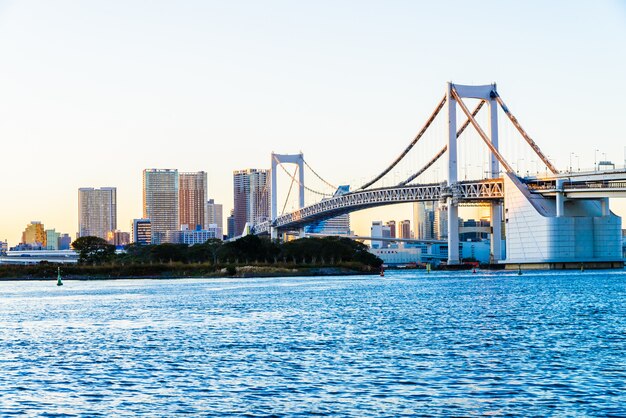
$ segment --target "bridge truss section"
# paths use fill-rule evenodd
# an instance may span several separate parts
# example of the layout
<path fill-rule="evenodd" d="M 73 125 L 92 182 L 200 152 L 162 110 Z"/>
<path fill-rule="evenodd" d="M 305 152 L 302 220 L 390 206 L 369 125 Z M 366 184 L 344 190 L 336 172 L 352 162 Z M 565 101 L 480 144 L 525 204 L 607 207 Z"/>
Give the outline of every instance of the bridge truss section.
<path fill-rule="evenodd" d="M 413 185 L 365 190 L 334 197 L 303 208 L 294 212 L 277 217 L 274 222 L 265 222 L 255 225 L 253 232 L 257 234 L 268 234 L 272 228 L 286 230 L 294 229 L 315 221 L 334 217 L 346 213 L 374 207 L 398 203 L 405 203 L 425 201 L 439 201 L 450 195 L 458 202 L 467 204 L 474 203 L 478 204 L 491 201 L 503 199 L 504 195 L 503 183 L 501 179 L 492 179 L 488 180 L 460 182 L 450 187 L 445 183 L 441 184 Z"/>

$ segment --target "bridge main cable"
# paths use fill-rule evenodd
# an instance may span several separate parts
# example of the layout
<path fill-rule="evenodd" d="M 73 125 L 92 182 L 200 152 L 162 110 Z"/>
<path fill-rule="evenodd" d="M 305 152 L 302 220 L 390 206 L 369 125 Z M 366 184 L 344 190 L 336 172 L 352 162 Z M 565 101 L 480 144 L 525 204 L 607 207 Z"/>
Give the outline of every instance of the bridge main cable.
<path fill-rule="evenodd" d="M 404 181 L 398 184 L 397 186 L 404 186 L 412 181 L 423 173 L 435 163 L 440 157 L 444 155 L 448 148 L 447 143 L 428 163 Z M 471 122 L 469 117 L 457 132 L 455 137 L 458 139 Z M 472 116 L 475 117 L 486 102 L 482 99 L 472 113 Z"/>
<path fill-rule="evenodd" d="M 368 182 L 356 190 L 363 190 L 375 183 L 379 180 L 395 167 L 408 153 L 413 147 L 421 138 L 430 126 L 436 117 L 443 107 L 446 102 L 446 97 L 445 94 L 443 98 L 440 102 L 423 127 L 420 131 L 412 141 L 400 155 L 380 174 L 372 180 Z"/>
<path fill-rule="evenodd" d="M 538 146 L 526 132 L 518 121 L 516 117 L 512 114 L 499 95 L 495 91 L 495 99 L 516 128 L 522 136 L 543 162 L 550 171 L 554 174 L 558 174 L 559 171 L 556 168 L 542 152 Z"/>

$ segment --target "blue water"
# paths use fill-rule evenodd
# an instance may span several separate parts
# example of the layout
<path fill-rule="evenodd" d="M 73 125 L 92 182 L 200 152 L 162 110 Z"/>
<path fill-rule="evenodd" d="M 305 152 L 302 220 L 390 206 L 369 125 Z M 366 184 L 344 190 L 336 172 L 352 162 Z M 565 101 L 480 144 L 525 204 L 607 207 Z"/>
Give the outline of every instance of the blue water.
<path fill-rule="evenodd" d="M 387 272 L 387 277 L 330 277 L 326 278 L 97 281 L 67 281 L 61 288 L 50 282 L 0 282 L 0 415 L 112 416 L 123 415 L 308 416 L 312 414 L 354 417 L 416 415 L 626 416 L 626 274 L 622 272 L 592 272 L 495 273 Z"/>

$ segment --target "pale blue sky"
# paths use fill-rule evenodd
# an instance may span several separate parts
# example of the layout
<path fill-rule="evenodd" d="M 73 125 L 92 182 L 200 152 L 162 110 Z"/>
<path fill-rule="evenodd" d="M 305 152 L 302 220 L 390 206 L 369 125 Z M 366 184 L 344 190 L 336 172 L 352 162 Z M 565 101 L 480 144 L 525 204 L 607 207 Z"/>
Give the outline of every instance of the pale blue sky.
<path fill-rule="evenodd" d="M 250 167 L 269 167 L 269 152 L 302 152 L 315 169 L 336 183 L 372 177 L 397 155 L 420 127 L 442 95 L 447 81 L 470 84 L 497 82 L 500 93 L 540 146 L 564 169 L 569 163 L 569 152 L 577 153 L 580 166 L 592 167 L 595 149 L 622 164 L 626 139 L 624 124 L 626 89 L 626 1 L 494 1 L 490 2 L 346 1 L 295 2 L 291 1 L 184 1 L 0 1 L 0 167 L 3 181 L 0 191 L 0 238 L 15 244 L 28 221 L 39 220 L 49 227 L 75 235 L 77 187 L 118 186 L 118 228 L 128 231 L 131 218 L 141 216 L 141 169 L 152 167 L 209 171 L 209 195 L 225 205 L 225 217 L 232 204 L 232 170 Z M 357 232 L 365 233 L 370 219 L 410 218 L 409 208 L 373 211 L 354 216 Z M 613 206 L 624 217 L 626 205 Z"/>

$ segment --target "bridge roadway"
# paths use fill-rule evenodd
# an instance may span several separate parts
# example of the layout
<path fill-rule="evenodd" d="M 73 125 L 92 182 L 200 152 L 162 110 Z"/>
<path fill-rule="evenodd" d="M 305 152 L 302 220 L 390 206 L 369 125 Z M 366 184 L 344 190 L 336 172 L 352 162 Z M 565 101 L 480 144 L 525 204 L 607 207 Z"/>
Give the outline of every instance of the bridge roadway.
<path fill-rule="evenodd" d="M 399 186 L 356 191 L 333 197 L 305 207 L 290 213 L 277 217 L 274 223 L 267 221 L 254 225 L 251 232 L 255 234 L 269 234 L 272 226 L 281 231 L 296 230 L 310 223 L 352 212 L 385 205 L 414 202 L 439 201 L 451 196 L 461 204 L 478 204 L 504 199 L 504 183 L 502 178 L 458 182 L 451 187 L 445 183 Z M 558 192 L 563 192 L 565 198 L 585 198 L 626 197 L 626 168 L 608 171 L 565 173 L 543 178 L 533 177 L 522 179 L 532 193 L 536 193 L 549 197 L 555 196 Z M 562 189 L 557 189 L 557 180 L 561 180 Z"/>

